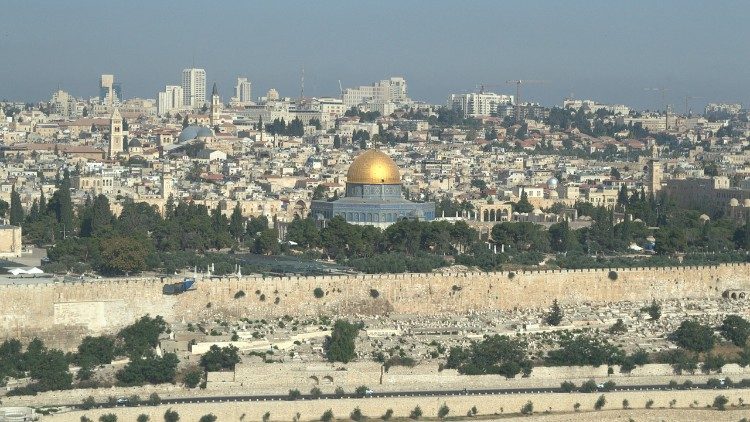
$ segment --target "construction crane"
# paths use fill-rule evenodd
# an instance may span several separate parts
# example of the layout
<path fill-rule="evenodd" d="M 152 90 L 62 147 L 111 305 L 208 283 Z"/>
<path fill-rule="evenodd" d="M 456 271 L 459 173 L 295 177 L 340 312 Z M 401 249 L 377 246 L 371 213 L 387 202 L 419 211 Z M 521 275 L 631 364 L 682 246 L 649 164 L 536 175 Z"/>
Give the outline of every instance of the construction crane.
<path fill-rule="evenodd" d="M 671 90 L 668 88 L 644 88 L 644 91 L 656 92 L 660 93 L 661 99 L 661 105 L 666 107 L 665 100 L 665 93 Z"/>
<path fill-rule="evenodd" d="M 343 90 L 342 84 L 340 79 L 338 80 L 339 86 L 341 99 L 343 100 L 344 91 Z"/>
<path fill-rule="evenodd" d="M 516 103 L 515 118 L 515 123 L 520 122 L 521 108 L 521 93 L 520 89 L 521 85 L 530 84 L 541 84 L 546 83 L 549 81 L 541 80 L 507 80 L 506 84 L 516 84 L 516 95 L 515 99 Z"/>
<path fill-rule="evenodd" d="M 503 85 L 495 84 L 480 83 L 480 84 L 475 85 L 475 89 L 478 89 L 480 94 L 483 94 L 485 90 L 485 88 L 498 87 L 502 86 Z"/>
<path fill-rule="evenodd" d="M 689 101 L 695 99 L 703 99 L 706 97 L 694 96 L 685 96 L 684 101 L 685 99 L 685 115 L 688 116 L 689 112 Z"/>
<path fill-rule="evenodd" d="M 664 107 L 665 115 L 665 131 L 668 131 L 669 127 L 668 123 L 669 121 L 669 108 L 666 103 L 665 98 L 666 93 L 670 89 L 661 87 L 662 88 L 644 88 L 645 91 L 659 92 L 661 97 L 661 103 Z"/>

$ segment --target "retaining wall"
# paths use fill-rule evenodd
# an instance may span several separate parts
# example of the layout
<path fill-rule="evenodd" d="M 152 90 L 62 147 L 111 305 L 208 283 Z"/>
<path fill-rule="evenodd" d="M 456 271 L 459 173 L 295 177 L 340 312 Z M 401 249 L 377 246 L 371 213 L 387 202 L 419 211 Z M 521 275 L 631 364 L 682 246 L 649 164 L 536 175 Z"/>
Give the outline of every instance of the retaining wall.
<path fill-rule="evenodd" d="M 177 280 L 166 278 L 120 278 L 71 283 L 51 282 L 28 285 L 0 285 L 0 338 L 14 337 L 25 339 L 38 336 L 59 347 L 71 347 L 84 335 L 112 332 L 146 314 L 161 315 L 168 321 L 194 321 L 226 317 L 244 317 L 254 319 L 286 315 L 300 316 L 327 315 L 380 315 L 389 313 L 423 315 L 453 314 L 474 311 L 548 307 L 553 298 L 564 304 L 662 300 L 681 298 L 718 298 L 727 289 L 750 289 L 750 264 L 724 264 L 715 266 L 649 268 L 524 271 L 517 272 L 355 275 L 303 277 L 217 277 L 198 279 L 194 290 L 175 296 L 162 295 L 162 285 Z M 312 292 L 320 287 L 326 294 L 318 300 Z M 235 300 L 234 295 L 242 289 L 244 297 Z M 615 281 L 610 278 L 610 270 L 617 274 Z M 371 290 L 378 290 L 377 298 L 372 297 Z"/>

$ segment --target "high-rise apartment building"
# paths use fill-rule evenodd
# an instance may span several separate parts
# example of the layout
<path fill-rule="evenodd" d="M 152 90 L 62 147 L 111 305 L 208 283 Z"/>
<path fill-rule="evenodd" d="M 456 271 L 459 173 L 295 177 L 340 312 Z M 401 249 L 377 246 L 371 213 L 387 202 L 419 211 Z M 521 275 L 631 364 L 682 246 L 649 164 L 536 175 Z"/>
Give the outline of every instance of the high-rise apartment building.
<path fill-rule="evenodd" d="M 355 107 L 365 103 L 373 105 L 369 108 L 375 109 L 386 108 L 384 104 L 401 104 L 411 102 L 407 95 L 407 87 L 405 79 L 401 77 L 392 77 L 375 83 L 369 86 L 362 86 L 355 88 L 348 88 L 343 92 L 342 99 L 347 108 Z"/>
<path fill-rule="evenodd" d="M 734 115 L 739 114 L 742 109 L 742 104 L 713 103 L 708 103 L 705 108 L 705 114 L 709 115 L 714 114 L 724 114 L 730 116 Z"/>
<path fill-rule="evenodd" d="M 71 95 L 65 91 L 59 90 L 54 92 L 50 101 L 51 110 L 53 114 L 59 115 L 65 118 L 75 117 L 77 114 L 76 103 L 76 99 Z"/>
<path fill-rule="evenodd" d="M 114 75 L 108 74 L 102 74 L 100 78 L 99 97 L 100 101 L 108 106 L 119 104 L 122 100 L 122 90 L 120 82 L 115 84 Z"/>
<path fill-rule="evenodd" d="M 514 96 L 510 95 L 498 94 L 486 92 L 474 93 L 452 94 L 448 101 L 448 107 L 454 110 L 462 112 L 465 117 L 475 117 L 497 115 L 498 111 L 498 107 L 508 105 L 514 105 Z"/>
<path fill-rule="evenodd" d="M 232 102 L 238 105 L 249 105 L 252 101 L 251 82 L 245 77 L 237 77 L 237 83 L 235 87 L 235 96 Z"/>
<path fill-rule="evenodd" d="M 182 76 L 183 104 L 185 107 L 194 108 L 202 107 L 206 102 L 206 73 L 204 69 L 192 68 L 182 70 Z"/>
<path fill-rule="evenodd" d="M 164 92 L 158 92 L 157 113 L 159 115 L 164 115 L 181 109 L 184 101 L 184 94 L 182 86 L 172 85 L 167 85 Z"/>

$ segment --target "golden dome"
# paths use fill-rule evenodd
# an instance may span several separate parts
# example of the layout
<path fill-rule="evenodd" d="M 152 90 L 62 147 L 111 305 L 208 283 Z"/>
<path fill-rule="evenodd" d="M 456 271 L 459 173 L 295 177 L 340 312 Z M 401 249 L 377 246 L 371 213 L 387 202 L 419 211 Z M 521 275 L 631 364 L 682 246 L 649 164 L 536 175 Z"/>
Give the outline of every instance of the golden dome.
<path fill-rule="evenodd" d="M 389 156 L 379 150 L 371 149 L 359 155 L 353 162 L 347 173 L 347 183 L 370 184 L 401 184 L 399 168 Z"/>

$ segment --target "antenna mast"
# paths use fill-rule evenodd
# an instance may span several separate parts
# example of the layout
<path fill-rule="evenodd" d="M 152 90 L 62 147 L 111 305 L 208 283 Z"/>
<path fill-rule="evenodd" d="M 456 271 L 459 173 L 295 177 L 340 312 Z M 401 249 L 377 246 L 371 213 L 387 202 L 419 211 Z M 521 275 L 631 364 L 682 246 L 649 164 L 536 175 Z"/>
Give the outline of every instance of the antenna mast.
<path fill-rule="evenodd" d="M 304 67 L 302 67 L 301 72 L 301 86 L 300 101 L 301 103 L 304 98 Z"/>

